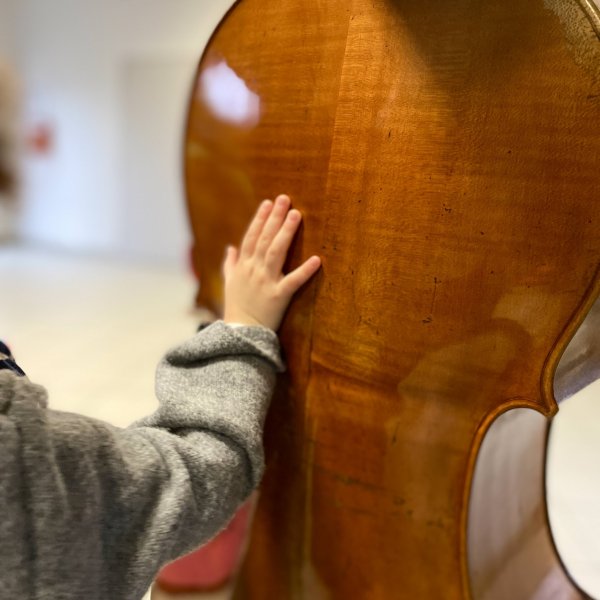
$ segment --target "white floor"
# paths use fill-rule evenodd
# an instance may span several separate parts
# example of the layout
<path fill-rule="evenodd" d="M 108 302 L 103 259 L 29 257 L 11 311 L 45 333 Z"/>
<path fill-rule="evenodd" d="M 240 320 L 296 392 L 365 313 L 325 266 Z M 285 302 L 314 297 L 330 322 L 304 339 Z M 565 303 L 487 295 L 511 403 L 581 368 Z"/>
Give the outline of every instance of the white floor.
<path fill-rule="evenodd" d="M 17 247 L 0 247 L 0 338 L 8 342 L 30 377 L 48 387 L 52 407 L 82 413 L 123 426 L 154 409 L 153 378 L 155 365 L 166 349 L 194 332 L 198 318 L 192 309 L 196 283 L 183 269 L 153 267 Z M 557 419 L 553 436 L 552 460 L 549 469 L 550 511 L 559 548 L 570 571 L 590 595 L 600 599 L 600 473 L 598 466 L 600 454 L 600 383 L 564 403 Z M 181 600 L 225 600 L 227 593 L 217 598 L 214 594 L 177 596 Z M 168 600 L 170 596 L 155 592 L 153 600 Z"/>

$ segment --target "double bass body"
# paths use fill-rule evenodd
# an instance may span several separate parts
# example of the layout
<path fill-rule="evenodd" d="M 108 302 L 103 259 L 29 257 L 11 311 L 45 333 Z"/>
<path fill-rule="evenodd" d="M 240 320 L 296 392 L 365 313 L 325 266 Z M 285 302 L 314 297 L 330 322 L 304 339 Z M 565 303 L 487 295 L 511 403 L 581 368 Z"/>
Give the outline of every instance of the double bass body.
<path fill-rule="evenodd" d="M 580 6 L 575 0 L 487 0 L 483 1 L 341 0 L 243 0 L 234 5 L 213 36 L 201 61 L 190 107 L 185 150 L 187 192 L 195 242 L 194 260 L 202 281 L 197 302 L 218 312 L 221 300 L 220 265 L 224 244 L 237 242 L 258 201 L 285 191 L 305 216 L 306 229 L 293 249 L 290 266 L 316 252 L 324 258 L 322 274 L 302 292 L 290 311 L 280 332 L 290 370 L 278 388 L 266 426 L 267 468 L 238 595 L 243 598 L 309 599 L 512 600 L 585 598 L 565 573 L 554 550 L 544 510 L 543 459 L 546 422 L 557 410 L 552 381 L 559 358 L 598 293 L 600 246 L 600 42 L 594 30 L 600 21 L 589 3 Z M 491 424 L 511 422 L 522 442 L 504 434 L 485 442 Z M 533 409 L 539 418 L 516 417 L 513 408 Z"/>

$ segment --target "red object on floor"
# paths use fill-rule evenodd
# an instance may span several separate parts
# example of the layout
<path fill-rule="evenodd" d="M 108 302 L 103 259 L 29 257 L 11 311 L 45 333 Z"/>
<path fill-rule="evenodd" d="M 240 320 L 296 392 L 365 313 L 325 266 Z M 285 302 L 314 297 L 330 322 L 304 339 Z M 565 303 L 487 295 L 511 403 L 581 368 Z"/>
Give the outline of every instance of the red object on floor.
<path fill-rule="evenodd" d="M 211 590 L 222 587 L 234 576 L 241 561 L 255 499 L 251 498 L 239 509 L 225 530 L 219 534 L 204 546 L 164 567 L 157 577 L 156 582 L 163 589 L 174 592 Z"/>

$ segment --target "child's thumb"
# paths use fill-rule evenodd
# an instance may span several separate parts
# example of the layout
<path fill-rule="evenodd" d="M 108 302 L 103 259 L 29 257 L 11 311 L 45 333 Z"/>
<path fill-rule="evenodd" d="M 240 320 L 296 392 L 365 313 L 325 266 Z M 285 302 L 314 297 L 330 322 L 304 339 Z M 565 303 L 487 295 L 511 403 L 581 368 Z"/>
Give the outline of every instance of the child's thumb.
<path fill-rule="evenodd" d="M 235 265 L 237 261 L 237 257 L 238 253 L 236 248 L 230 245 L 226 247 L 225 259 L 223 265 L 223 274 L 226 279 Z"/>

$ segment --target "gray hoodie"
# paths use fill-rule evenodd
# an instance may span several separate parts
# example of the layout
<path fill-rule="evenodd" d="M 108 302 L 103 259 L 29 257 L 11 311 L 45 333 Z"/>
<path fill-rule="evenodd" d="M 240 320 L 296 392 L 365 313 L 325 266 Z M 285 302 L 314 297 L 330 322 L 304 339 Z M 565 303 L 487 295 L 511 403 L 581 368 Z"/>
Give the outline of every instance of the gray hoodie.
<path fill-rule="evenodd" d="M 144 595 L 161 566 L 205 542 L 221 530 L 260 480 L 263 468 L 262 429 L 277 371 L 283 370 L 276 333 L 262 327 L 231 327 L 218 321 L 168 353 L 157 368 L 156 387 L 159 407 L 155 413 L 124 430 L 81 415 L 48 410 L 45 389 L 9 371 L 0 372 L 0 600 L 137 600 Z"/>

